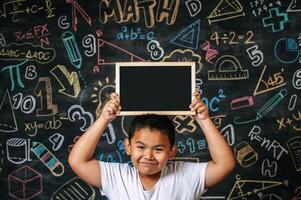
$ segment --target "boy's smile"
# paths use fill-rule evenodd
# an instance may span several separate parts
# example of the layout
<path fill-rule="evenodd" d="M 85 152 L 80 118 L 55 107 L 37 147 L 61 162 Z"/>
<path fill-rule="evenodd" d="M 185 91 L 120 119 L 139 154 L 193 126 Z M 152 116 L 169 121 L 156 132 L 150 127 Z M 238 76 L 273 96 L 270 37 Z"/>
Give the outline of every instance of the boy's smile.
<path fill-rule="evenodd" d="M 125 145 L 127 154 L 131 156 L 131 160 L 133 164 L 139 172 L 141 178 L 144 177 L 160 177 L 160 173 L 163 168 L 167 165 L 168 160 L 172 160 L 176 152 L 175 146 L 171 149 L 169 139 L 167 135 L 157 130 L 152 130 L 148 128 L 143 128 L 136 131 L 130 141 L 127 138 L 125 141 Z"/>

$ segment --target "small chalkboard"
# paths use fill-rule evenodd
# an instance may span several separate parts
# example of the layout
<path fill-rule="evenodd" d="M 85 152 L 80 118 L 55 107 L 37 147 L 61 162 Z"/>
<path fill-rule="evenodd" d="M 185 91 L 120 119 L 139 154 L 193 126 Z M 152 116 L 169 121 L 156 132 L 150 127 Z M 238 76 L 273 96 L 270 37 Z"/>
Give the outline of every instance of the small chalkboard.
<path fill-rule="evenodd" d="M 116 65 L 116 91 L 120 96 L 121 111 L 119 115 L 136 115 L 149 113 L 171 115 L 191 115 L 194 113 L 190 111 L 189 106 L 193 99 L 193 93 L 195 90 L 195 62 L 118 62 Z"/>

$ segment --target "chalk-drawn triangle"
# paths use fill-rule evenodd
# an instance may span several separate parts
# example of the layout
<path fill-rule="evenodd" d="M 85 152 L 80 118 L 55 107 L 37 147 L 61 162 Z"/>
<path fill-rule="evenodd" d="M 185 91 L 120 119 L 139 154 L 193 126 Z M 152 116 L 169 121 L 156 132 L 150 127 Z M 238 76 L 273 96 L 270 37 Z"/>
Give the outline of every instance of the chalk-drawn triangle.
<path fill-rule="evenodd" d="M 138 56 L 131 52 L 117 45 L 107 41 L 101 38 L 98 38 L 98 55 L 97 64 L 100 65 L 113 65 L 117 62 L 125 62 L 146 61 L 143 58 Z"/>
<path fill-rule="evenodd" d="M 287 9 L 287 12 L 300 12 L 301 10 L 301 2 L 300 0 L 297 4 L 297 0 L 292 0 L 290 4 Z"/>
<path fill-rule="evenodd" d="M 180 32 L 173 38 L 171 39 L 170 43 L 176 44 L 176 45 L 187 48 L 195 50 L 197 50 L 199 46 L 200 28 L 200 20 L 197 21 L 191 24 L 185 28 Z"/>
<path fill-rule="evenodd" d="M 283 86 L 287 84 L 285 82 L 281 84 L 277 85 L 276 85 L 272 87 L 268 84 L 268 81 L 267 81 L 270 76 L 268 72 L 267 74 L 265 73 L 267 66 L 268 65 L 265 65 L 261 74 L 256 85 L 256 87 L 253 93 L 253 96 L 255 96 L 259 94 L 267 92 L 272 90 Z"/>
<path fill-rule="evenodd" d="M 207 18 L 210 24 L 213 22 L 221 21 L 225 20 L 242 16 L 246 15 L 245 14 L 243 11 L 243 7 L 241 5 L 238 0 L 230 0 L 232 1 L 226 0 L 221 0 L 220 2 Z"/>
<path fill-rule="evenodd" d="M 15 116 L 14 110 L 13 110 L 10 96 L 8 91 L 7 89 L 0 105 L 0 114 L 5 117 L 1 117 L 0 122 L 0 132 L 16 132 L 18 129 Z"/>
<path fill-rule="evenodd" d="M 193 36 L 194 30 L 191 30 L 191 31 L 187 33 L 187 34 L 183 36 L 182 41 L 186 41 L 188 43 L 193 43 Z"/>
<path fill-rule="evenodd" d="M 242 11 L 242 7 L 238 1 L 237 0 L 233 0 L 230 2 L 227 0 L 221 0 L 220 2 L 211 13 L 209 17 L 216 17 L 220 16 L 225 15 L 228 13 L 233 13 Z"/>
<path fill-rule="evenodd" d="M 249 196 L 253 194 L 255 194 L 261 191 L 265 190 L 284 184 L 283 182 L 270 181 L 260 180 L 240 180 L 236 181 L 227 199 L 230 200 L 238 199 L 242 199 L 242 197 Z"/>
<path fill-rule="evenodd" d="M 268 91 L 269 86 L 268 85 L 263 79 L 263 78 L 265 74 L 266 68 L 267 66 L 265 65 L 261 74 L 256 85 L 256 87 L 253 93 L 254 97 L 255 96 L 257 95 L 265 92 Z"/>

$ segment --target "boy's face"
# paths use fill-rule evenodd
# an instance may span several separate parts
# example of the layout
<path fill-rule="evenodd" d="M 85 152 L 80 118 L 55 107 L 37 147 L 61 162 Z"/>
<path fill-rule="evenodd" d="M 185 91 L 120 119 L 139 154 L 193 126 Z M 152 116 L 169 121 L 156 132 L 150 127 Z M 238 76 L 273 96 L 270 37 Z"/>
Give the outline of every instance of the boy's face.
<path fill-rule="evenodd" d="M 127 139 L 125 139 L 125 145 L 127 154 L 131 156 L 131 160 L 133 164 L 137 169 L 141 175 L 147 175 L 145 176 L 154 175 L 158 175 L 161 171 L 166 165 L 168 161 L 173 159 L 175 155 L 177 150 L 176 146 L 171 148 L 168 136 L 164 134 L 157 130 L 151 130 L 148 128 L 142 128 L 134 133 L 130 141 Z"/>

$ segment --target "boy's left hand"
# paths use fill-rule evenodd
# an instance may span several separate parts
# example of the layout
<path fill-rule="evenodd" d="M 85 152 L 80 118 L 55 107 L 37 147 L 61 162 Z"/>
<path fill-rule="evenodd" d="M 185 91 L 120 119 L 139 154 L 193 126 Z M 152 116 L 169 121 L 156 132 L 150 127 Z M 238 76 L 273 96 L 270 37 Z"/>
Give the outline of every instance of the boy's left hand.
<path fill-rule="evenodd" d="M 199 92 L 194 92 L 193 95 L 195 97 L 190 105 L 190 109 L 195 112 L 194 118 L 196 119 L 203 120 L 209 118 L 209 114 L 207 106 L 203 103 L 200 97 L 200 96 Z"/>

